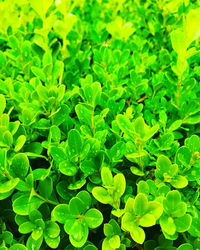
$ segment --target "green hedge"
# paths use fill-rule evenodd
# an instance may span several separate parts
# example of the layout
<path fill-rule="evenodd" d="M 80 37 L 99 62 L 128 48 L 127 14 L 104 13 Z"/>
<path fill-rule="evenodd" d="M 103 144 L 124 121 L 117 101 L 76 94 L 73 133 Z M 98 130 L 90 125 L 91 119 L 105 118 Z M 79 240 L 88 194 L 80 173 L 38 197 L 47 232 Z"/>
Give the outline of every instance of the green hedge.
<path fill-rule="evenodd" d="M 99 249 L 108 250 L 121 249 L 168 250 L 200 250 L 200 201 L 199 197 L 200 181 L 200 52 L 200 1 L 178 0 L 31 0 L 0 0 L 0 175 L 0 249 L 20 250 L 55 249 L 66 250 L 75 249 L 92 250 Z"/>

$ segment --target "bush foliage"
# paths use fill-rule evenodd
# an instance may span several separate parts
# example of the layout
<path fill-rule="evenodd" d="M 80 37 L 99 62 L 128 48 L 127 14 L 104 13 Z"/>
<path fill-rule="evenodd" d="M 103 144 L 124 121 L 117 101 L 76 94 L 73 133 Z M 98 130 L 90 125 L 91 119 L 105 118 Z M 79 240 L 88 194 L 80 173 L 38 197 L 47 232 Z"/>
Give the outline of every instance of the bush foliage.
<path fill-rule="evenodd" d="M 169 250 L 185 250 L 200 249 L 200 201 L 199 197 L 200 177 L 200 84 L 200 1 L 192 0 L 67 0 L 0 0 L 0 197 L 0 250 L 76 249 L 91 250 L 99 249 L 108 250 L 120 249 Z"/>

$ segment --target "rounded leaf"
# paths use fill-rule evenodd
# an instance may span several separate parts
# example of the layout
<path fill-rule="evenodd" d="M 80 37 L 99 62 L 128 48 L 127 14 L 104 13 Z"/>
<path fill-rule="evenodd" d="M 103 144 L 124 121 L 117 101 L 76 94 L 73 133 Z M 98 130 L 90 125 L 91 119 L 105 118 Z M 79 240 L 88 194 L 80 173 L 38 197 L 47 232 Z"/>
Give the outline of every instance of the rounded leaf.
<path fill-rule="evenodd" d="M 139 227 L 134 227 L 134 228 L 130 233 L 131 236 L 134 241 L 139 244 L 143 244 L 143 243 L 145 239 L 145 233 L 143 229 Z"/>
<path fill-rule="evenodd" d="M 145 214 L 144 217 L 143 215 L 139 221 L 140 226 L 145 227 L 150 227 L 156 224 L 156 220 L 154 216 L 151 214 Z"/>
<path fill-rule="evenodd" d="M 190 215 L 186 214 L 184 216 L 177 218 L 176 218 L 174 222 L 175 222 L 177 232 L 180 232 L 181 233 L 186 231 L 189 230 L 190 227 L 192 222 L 192 217 Z"/>
<path fill-rule="evenodd" d="M 77 173 L 78 169 L 77 165 L 76 165 L 72 163 L 68 161 L 70 160 L 67 160 L 60 162 L 59 167 L 60 172 L 65 175 L 68 176 L 73 176 Z"/>
<path fill-rule="evenodd" d="M 52 214 L 52 218 L 59 222 L 60 223 L 64 224 L 68 217 L 69 213 L 69 206 L 65 204 L 62 204 L 58 205 L 53 209 Z"/>
<path fill-rule="evenodd" d="M 98 210 L 94 208 L 93 208 L 89 210 L 85 213 L 85 214 L 84 218 L 89 228 L 93 229 L 101 225 L 103 221 L 103 218 L 102 213 Z"/>
<path fill-rule="evenodd" d="M 57 249 L 59 245 L 60 241 L 60 236 L 59 236 L 55 238 L 51 238 L 46 235 L 44 237 L 46 243 L 49 247 L 53 249 Z"/>
<path fill-rule="evenodd" d="M 27 250 L 28 248 L 21 244 L 18 243 L 13 245 L 8 249 L 11 250 Z"/>
<path fill-rule="evenodd" d="M 23 215 L 29 215 L 29 213 L 35 209 L 38 209 L 43 202 L 42 200 L 36 197 L 32 197 L 29 201 L 29 195 L 23 195 L 14 200 L 13 205 L 13 210 L 16 214 Z"/>
<path fill-rule="evenodd" d="M 13 157 L 12 162 L 12 170 L 16 175 L 18 177 L 23 179 L 28 173 L 29 169 L 29 161 L 27 156 L 23 153 L 18 153 L 20 154 L 17 154 Z"/>
<path fill-rule="evenodd" d="M 22 149 L 22 148 L 24 145 L 26 141 L 26 139 L 25 135 L 20 135 L 17 139 L 15 145 L 15 149 L 14 147 L 15 152 L 17 152 Z"/>
<path fill-rule="evenodd" d="M 160 223 L 160 225 L 163 231 L 170 235 L 174 235 L 176 232 L 176 226 L 173 219 L 170 217 L 166 215 L 162 215 L 159 221 Z"/>
<path fill-rule="evenodd" d="M 92 191 L 92 193 L 95 199 L 104 204 L 112 204 L 113 200 L 112 197 L 111 197 L 106 189 L 101 187 L 95 187 Z"/>
<path fill-rule="evenodd" d="M 29 221 L 22 223 L 19 227 L 19 232 L 23 234 L 26 234 L 31 232 L 35 229 L 36 225 Z"/>
<path fill-rule="evenodd" d="M 5 95 L 0 94 L 0 115 L 2 115 L 6 107 L 6 100 L 4 96 Z"/>
<path fill-rule="evenodd" d="M 143 216 L 147 210 L 148 208 L 148 200 L 145 194 L 140 193 L 140 194 L 137 195 L 135 199 L 134 206 L 134 210 L 136 215 L 141 216 Z"/>
<path fill-rule="evenodd" d="M 193 246 L 191 244 L 187 243 L 181 245 L 176 249 L 179 250 L 194 250 Z"/>
<path fill-rule="evenodd" d="M 14 178 L 14 179 L 6 181 L 7 182 L 1 182 L 0 187 L 0 194 L 1 194 L 7 193 L 14 189 L 19 182 L 20 179 L 18 178 Z"/>
<path fill-rule="evenodd" d="M 104 186 L 108 186 L 109 187 L 113 185 L 113 178 L 111 170 L 107 167 L 103 167 L 101 170 L 101 178 Z"/>
<path fill-rule="evenodd" d="M 69 239 L 71 243 L 73 246 L 78 248 L 83 246 L 87 240 L 88 236 L 88 229 L 87 225 L 80 223 L 77 222 L 76 224 L 75 222 L 70 231 Z"/>
<path fill-rule="evenodd" d="M 68 145 L 72 154 L 73 155 L 78 154 L 78 156 L 81 152 L 82 146 L 82 142 L 80 134 L 77 129 L 73 129 L 69 131 L 68 138 Z"/>
<path fill-rule="evenodd" d="M 52 221 L 47 221 L 45 224 L 45 228 L 44 232 L 47 237 L 52 238 L 56 238 L 58 237 L 60 233 L 60 229 L 57 223 L 56 223 Z"/>
<path fill-rule="evenodd" d="M 114 178 L 114 190 L 116 196 L 120 198 L 124 193 L 126 188 L 126 180 L 123 174 L 120 173 L 120 174 L 115 175 Z"/>
<path fill-rule="evenodd" d="M 170 184 L 174 187 L 180 189 L 178 188 L 183 188 L 187 186 L 188 184 L 188 179 L 187 181 L 186 177 L 179 175 L 175 176 L 172 180 L 171 182 L 170 180 Z"/>

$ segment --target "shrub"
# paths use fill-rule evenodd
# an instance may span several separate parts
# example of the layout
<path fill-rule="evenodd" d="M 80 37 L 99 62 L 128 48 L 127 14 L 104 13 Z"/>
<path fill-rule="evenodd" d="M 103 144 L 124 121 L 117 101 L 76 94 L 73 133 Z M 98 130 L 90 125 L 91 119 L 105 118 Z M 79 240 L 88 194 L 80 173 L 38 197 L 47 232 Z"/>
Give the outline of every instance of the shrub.
<path fill-rule="evenodd" d="M 101 249 L 106 250 L 119 249 L 170 250 L 174 249 L 187 250 L 200 249 L 200 203 L 199 196 L 200 174 L 200 89 L 199 85 L 200 77 L 200 14 L 199 1 L 111 0 L 19 0 L 0 0 L 0 31 L 0 167 L 0 250 L 47 249 L 77 249 L 90 250 Z"/>

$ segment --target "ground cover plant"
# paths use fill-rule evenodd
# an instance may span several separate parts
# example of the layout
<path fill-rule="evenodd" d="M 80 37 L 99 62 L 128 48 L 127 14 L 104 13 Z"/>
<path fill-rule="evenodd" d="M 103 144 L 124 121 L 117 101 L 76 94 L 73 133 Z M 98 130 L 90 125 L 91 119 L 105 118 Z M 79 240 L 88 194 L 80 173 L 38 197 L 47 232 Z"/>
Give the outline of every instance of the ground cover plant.
<path fill-rule="evenodd" d="M 0 250 L 74 249 L 93 250 L 97 249 L 110 250 L 118 249 L 171 250 L 200 250 L 200 201 L 199 197 L 200 181 L 200 48 L 200 1 L 190 0 L 32 0 L 0 0 L 0 195 Z"/>

